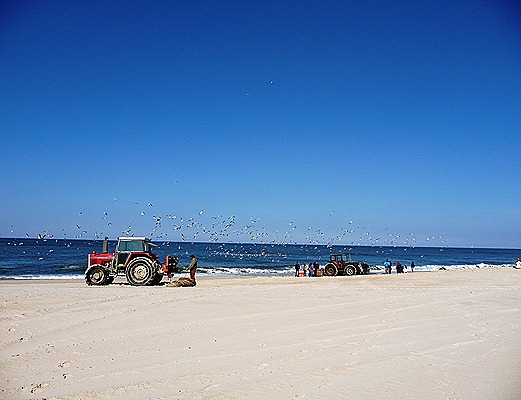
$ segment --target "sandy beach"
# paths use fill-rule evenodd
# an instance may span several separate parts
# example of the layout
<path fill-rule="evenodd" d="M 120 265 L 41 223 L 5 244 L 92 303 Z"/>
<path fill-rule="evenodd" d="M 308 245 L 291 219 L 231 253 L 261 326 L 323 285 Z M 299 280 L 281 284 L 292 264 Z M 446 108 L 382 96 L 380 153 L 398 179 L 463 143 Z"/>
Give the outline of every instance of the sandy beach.
<path fill-rule="evenodd" d="M 265 277 L 200 277 L 194 288 L 139 287 L 117 284 L 104 287 L 88 287 L 82 280 L 24 281 L 0 281 L 2 343 L 0 373 L 2 378 L 1 399 L 354 399 L 476 399 L 512 400 L 521 398 L 521 271 L 510 268 L 488 268 L 424 273 L 323 278 Z"/>

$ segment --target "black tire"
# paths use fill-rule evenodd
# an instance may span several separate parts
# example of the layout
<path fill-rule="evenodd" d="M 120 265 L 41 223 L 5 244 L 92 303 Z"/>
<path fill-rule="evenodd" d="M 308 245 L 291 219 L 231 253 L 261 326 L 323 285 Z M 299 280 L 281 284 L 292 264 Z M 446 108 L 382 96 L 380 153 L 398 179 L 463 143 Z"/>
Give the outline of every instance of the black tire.
<path fill-rule="evenodd" d="M 356 267 L 351 265 L 347 265 L 345 268 L 345 275 L 347 276 L 351 276 L 356 274 L 357 272 Z"/>
<path fill-rule="evenodd" d="M 126 276 L 129 283 L 134 286 L 143 286 L 151 284 L 156 276 L 156 272 L 151 261 L 146 258 L 140 257 L 130 261 L 126 269 Z"/>
<path fill-rule="evenodd" d="M 336 266 L 333 264 L 327 264 L 324 269 L 324 272 L 326 276 L 336 276 L 338 272 Z"/>
<path fill-rule="evenodd" d="M 86 283 L 89 285 L 105 285 L 109 284 L 109 275 L 107 270 L 103 266 L 99 265 L 92 266 L 86 271 L 85 276 Z"/>

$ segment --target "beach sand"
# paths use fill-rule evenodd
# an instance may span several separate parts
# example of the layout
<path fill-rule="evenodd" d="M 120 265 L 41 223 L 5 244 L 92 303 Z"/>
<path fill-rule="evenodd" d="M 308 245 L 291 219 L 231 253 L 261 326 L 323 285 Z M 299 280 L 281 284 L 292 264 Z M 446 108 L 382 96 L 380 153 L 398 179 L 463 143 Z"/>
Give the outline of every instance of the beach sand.
<path fill-rule="evenodd" d="M 262 277 L 199 277 L 197 286 L 192 288 L 136 287 L 120 284 L 91 288 L 79 280 L 57 281 L 0 281 L 2 344 L 0 354 L 1 399 L 354 399 L 470 399 L 521 400 L 521 271 L 510 268 L 490 268 L 395 275 L 380 275 L 326 278 Z"/>

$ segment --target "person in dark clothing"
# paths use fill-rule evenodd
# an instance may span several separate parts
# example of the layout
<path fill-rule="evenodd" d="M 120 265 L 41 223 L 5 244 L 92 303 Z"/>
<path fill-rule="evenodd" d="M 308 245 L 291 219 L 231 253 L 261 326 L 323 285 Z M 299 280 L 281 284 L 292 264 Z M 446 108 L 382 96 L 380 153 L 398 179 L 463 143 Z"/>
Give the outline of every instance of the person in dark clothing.
<path fill-rule="evenodd" d="M 316 277 L 318 276 L 319 265 L 318 262 L 315 261 L 313 264 L 313 276 Z"/>
<path fill-rule="evenodd" d="M 396 269 L 397 273 L 404 273 L 404 268 L 402 264 L 398 261 L 397 263 L 396 261 Z"/>
<path fill-rule="evenodd" d="M 370 273 L 369 265 L 368 265 L 364 260 L 361 264 L 362 271 L 364 275 L 366 275 Z"/>
<path fill-rule="evenodd" d="M 295 265 L 295 277 L 298 277 L 300 272 L 300 263 L 299 265 L 298 260 Z"/>

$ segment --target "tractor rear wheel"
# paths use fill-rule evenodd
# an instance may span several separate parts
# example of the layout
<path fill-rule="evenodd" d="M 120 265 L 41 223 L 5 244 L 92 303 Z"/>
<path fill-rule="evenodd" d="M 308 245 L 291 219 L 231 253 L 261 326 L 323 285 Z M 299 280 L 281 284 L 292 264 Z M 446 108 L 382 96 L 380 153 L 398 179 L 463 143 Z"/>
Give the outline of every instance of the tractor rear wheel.
<path fill-rule="evenodd" d="M 151 261 L 146 258 L 140 257 L 130 261 L 126 269 L 126 276 L 129 283 L 134 286 L 142 286 L 149 285 L 153 281 L 156 276 L 156 272 L 153 266 Z"/>
<path fill-rule="evenodd" d="M 356 272 L 357 272 L 355 267 L 351 265 L 349 265 L 345 267 L 345 275 L 347 276 L 351 276 L 356 274 Z"/>
<path fill-rule="evenodd" d="M 330 263 L 325 266 L 324 271 L 326 276 L 333 276 L 337 275 L 337 269 L 335 265 Z"/>
<path fill-rule="evenodd" d="M 85 280 L 88 285 L 105 285 L 109 284 L 109 275 L 107 270 L 103 266 L 99 265 L 94 265 L 88 269 L 85 274 Z"/>

